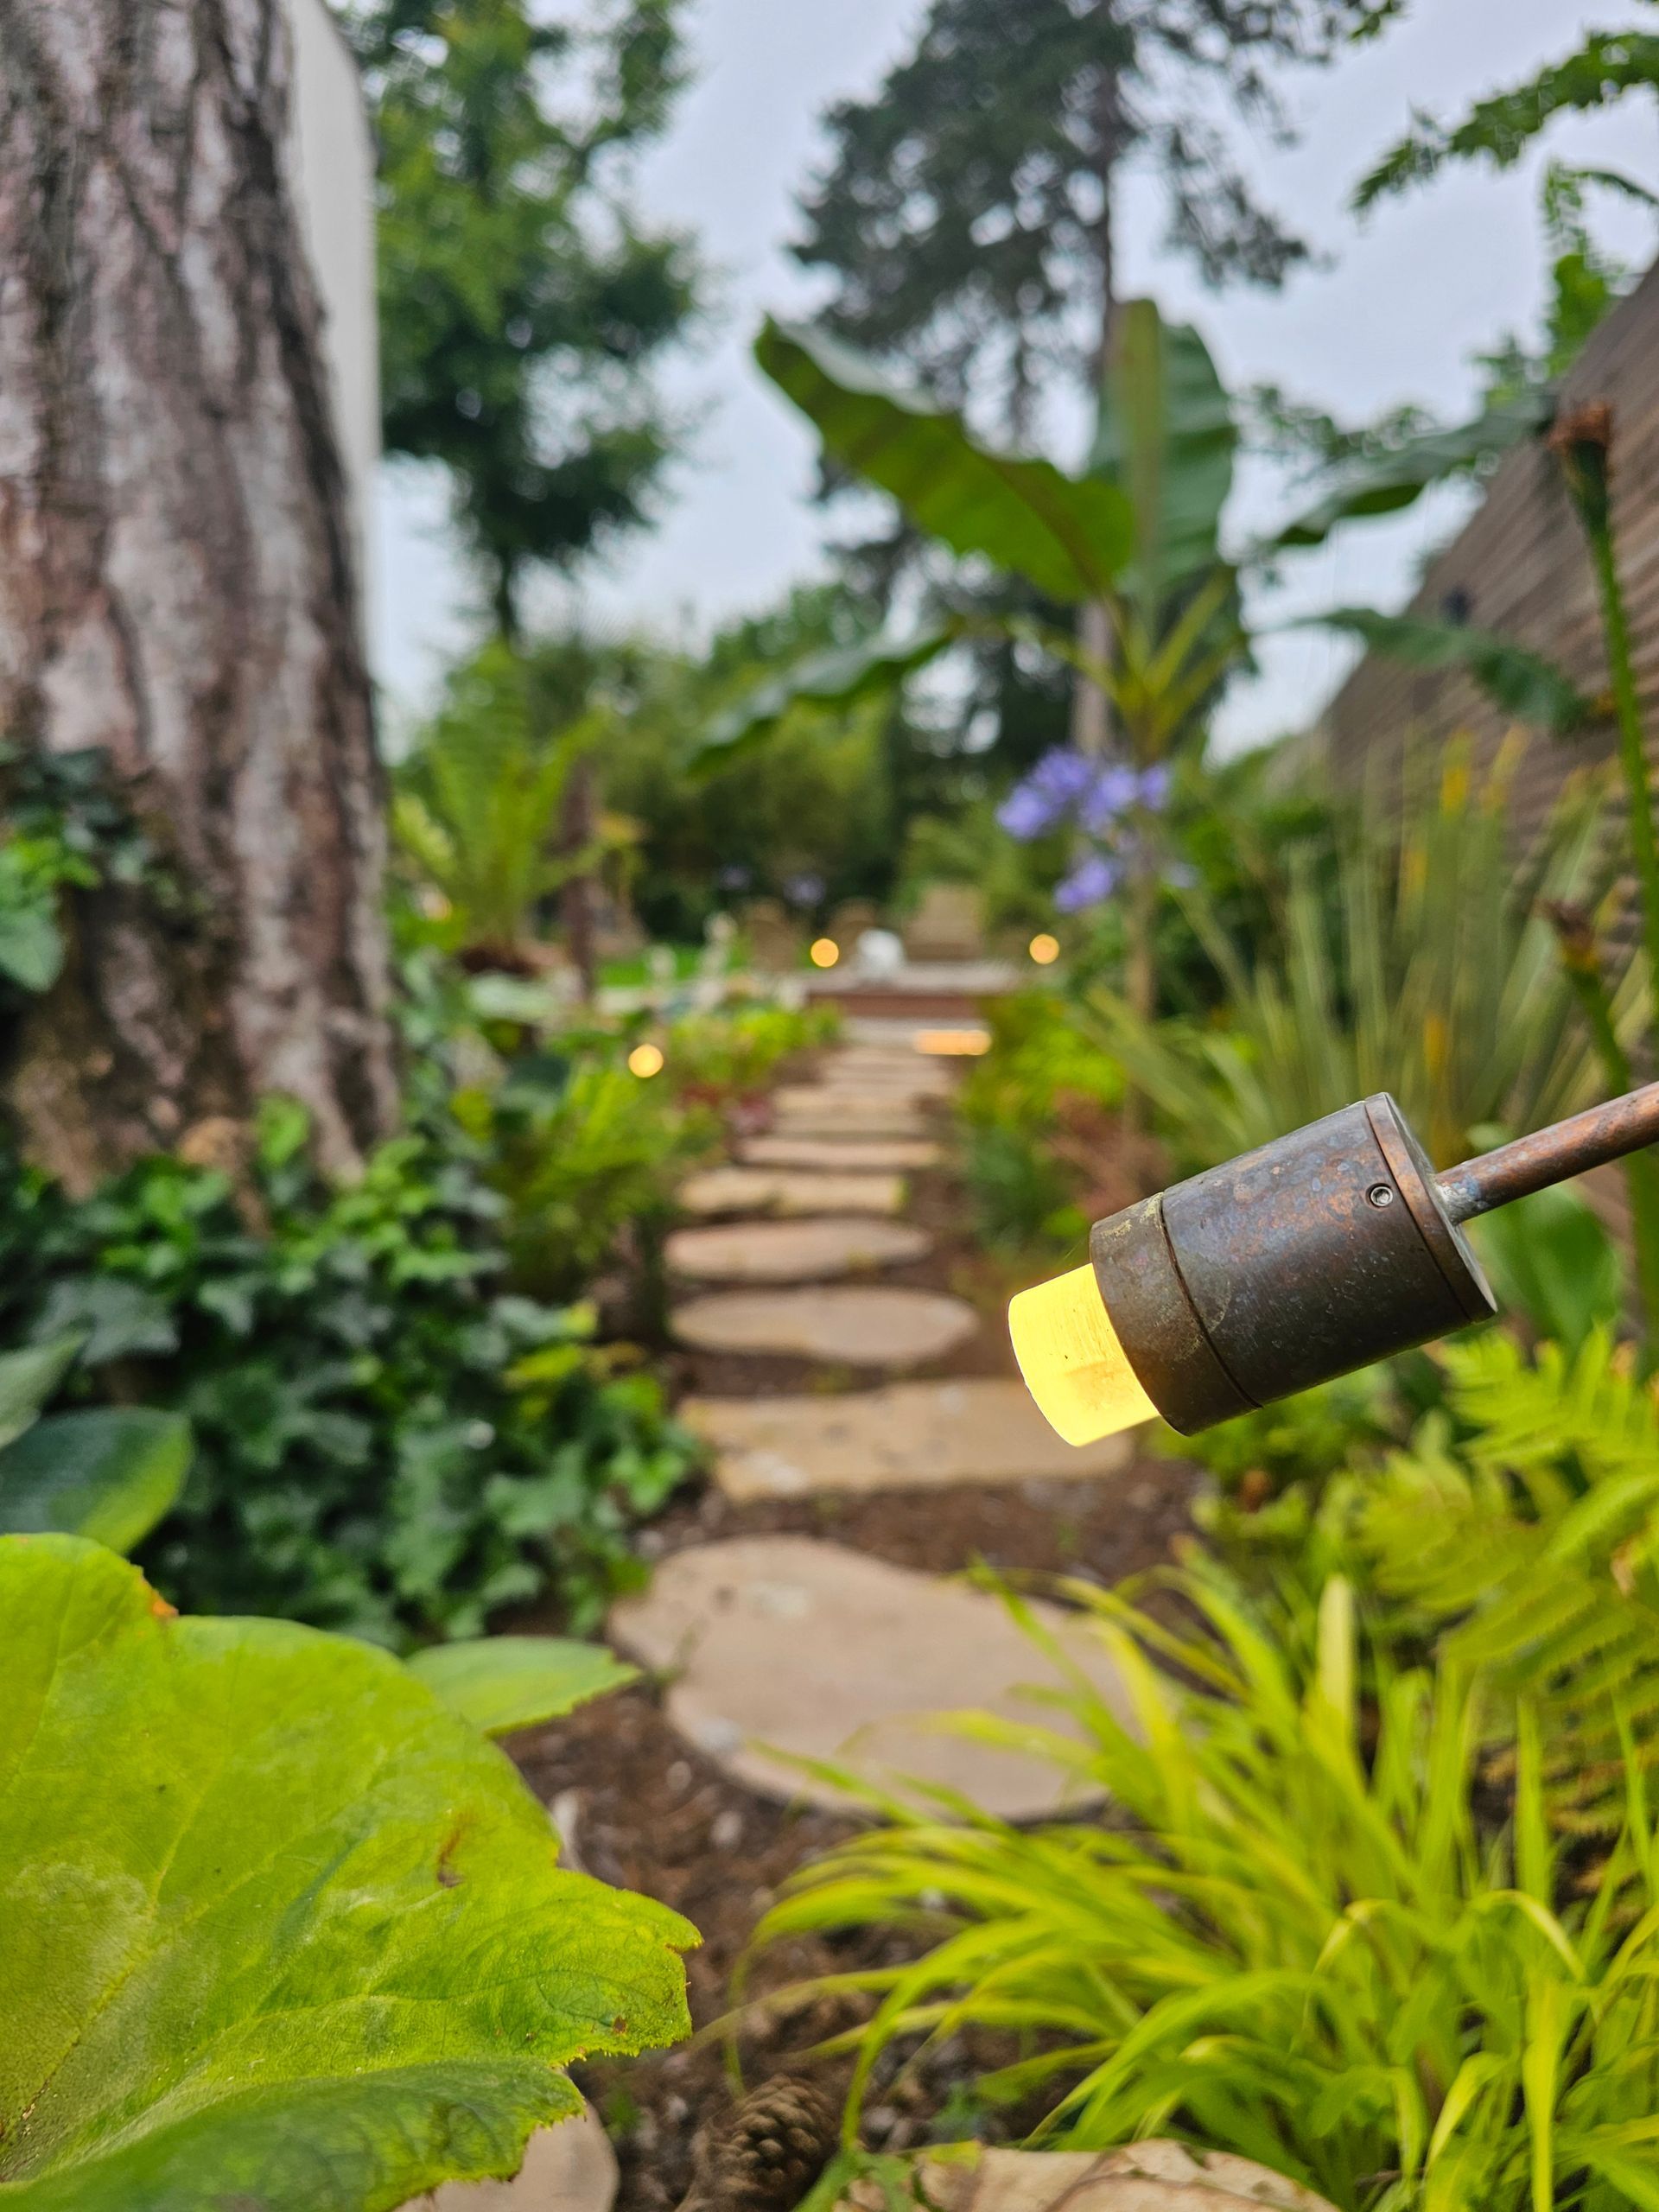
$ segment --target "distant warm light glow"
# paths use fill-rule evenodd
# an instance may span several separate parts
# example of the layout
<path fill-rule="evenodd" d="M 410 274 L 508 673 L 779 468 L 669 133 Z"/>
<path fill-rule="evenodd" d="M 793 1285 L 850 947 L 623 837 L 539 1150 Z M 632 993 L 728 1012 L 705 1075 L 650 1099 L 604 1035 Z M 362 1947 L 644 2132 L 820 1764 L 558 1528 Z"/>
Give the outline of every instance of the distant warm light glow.
<path fill-rule="evenodd" d="M 916 1052 L 929 1057 L 979 1057 L 988 1052 L 991 1042 L 990 1033 L 982 1028 L 924 1029 L 917 1033 L 913 1041 Z"/>
<path fill-rule="evenodd" d="M 1059 958 L 1061 948 L 1057 938 L 1049 933 L 1042 932 L 1033 938 L 1028 949 L 1030 958 L 1039 966 L 1052 965 Z"/>
<path fill-rule="evenodd" d="M 832 939 L 823 938 L 814 942 L 810 949 L 810 957 L 813 964 L 821 969 L 833 969 L 841 960 L 840 946 Z"/>
<path fill-rule="evenodd" d="M 1009 1326 L 1014 1351 L 1027 1388 L 1046 1419 L 1064 1440 L 1074 1446 L 1086 1445 L 1157 1417 L 1157 1410 L 1132 1370 L 1113 1327 L 1092 1266 L 1087 1266 L 1015 1296 L 1009 1308 Z"/>
<path fill-rule="evenodd" d="M 635 1047 L 629 1055 L 627 1064 L 629 1070 L 635 1077 L 644 1079 L 654 1077 L 662 1071 L 665 1064 L 664 1055 L 661 1048 L 654 1043 L 644 1043 Z"/>

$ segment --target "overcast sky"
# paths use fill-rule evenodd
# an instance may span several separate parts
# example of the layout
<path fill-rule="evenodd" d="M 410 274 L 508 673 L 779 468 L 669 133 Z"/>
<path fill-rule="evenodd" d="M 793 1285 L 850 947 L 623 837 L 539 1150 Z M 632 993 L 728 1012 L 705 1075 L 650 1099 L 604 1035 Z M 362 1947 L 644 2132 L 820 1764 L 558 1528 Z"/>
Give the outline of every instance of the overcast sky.
<path fill-rule="evenodd" d="M 1356 225 L 1344 208 L 1353 181 L 1420 108 L 1449 111 L 1568 49 L 1587 25 L 1623 20 L 1629 8 L 1605 0 L 1408 0 L 1408 20 L 1333 69 L 1286 81 L 1300 143 L 1250 149 L 1258 185 L 1330 257 L 1274 295 L 1205 292 L 1184 264 L 1160 251 L 1161 213 L 1155 188 L 1133 181 L 1123 196 L 1121 244 L 1126 289 L 1154 293 L 1166 311 L 1199 323 L 1230 381 L 1270 379 L 1347 416 L 1410 398 L 1450 412 L 1469 403 L 1475 384 L 1468 357 L 1508 328 L 1531 334 L 1540 312 L 1545 266 L 1537 213 L 1539 161 L 1503 177 L 1460 171 Z M 665 396 L 700 422 L 690 454 L 670 479 L 657 531 L 626 541 L 556 609 L 608 627 L 648 627 L 693 640 L 723 619 L 773 603 L 791 582 L 822 569 L 826 518 L 810 503 L 814 447 L 810 433 L 753 367 L 747 349 L 763 311 L 810 309 L 816 283 L 787 257 L 797 192 L 824 154 L 817 118 L 832 99 L 869 92 L 906 46 L 926 10 L 919 0 L 699 0 L 691 17 L 696 78 L 668 137 L 638 172 L 637 195 L 645 210 L 694 230 L 719 276 L 717 304 L 697 349 L 663 375 Z M 396 712 L 419 708 L 446 653 L 466 643 L 477 620 L 447 531 L 442 479 L 403 463 L 384 472 L 375 612 L 377 665 Z M 1363 599 L 1399 604 L 1426 548 L 1455 526 L 1458 511 L 1440 500 L 1408 519 L 1350 534 L 1344 544 L 1302 559 L 1280 611 Z M 1247 745 L 1307 722 L 1347 666 L 1344 648 L 1301 633 L 1268 644 L 1262 677 L 1236 689 L 1223 710 L 1222 741 Z M 1559 127 L 1548 151 L 1621 168 L 1659 189 L 1659 128 L 1645 101 L 1598 122 Z M 1633 261 L 1653 257 L 1652 223 L 1639 212 L 1599 205 L 1601 231 Z M 1243 486 L 1236 521 L 1263 519 L 1279 491 L 1257 474 Z"/>

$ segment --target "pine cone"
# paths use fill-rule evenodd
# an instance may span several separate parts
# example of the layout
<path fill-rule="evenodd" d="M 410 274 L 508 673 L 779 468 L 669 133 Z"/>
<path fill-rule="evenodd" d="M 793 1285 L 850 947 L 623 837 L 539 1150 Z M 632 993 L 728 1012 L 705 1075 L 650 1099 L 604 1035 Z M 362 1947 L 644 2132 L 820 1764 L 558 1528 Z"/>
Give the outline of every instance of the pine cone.
<path fill-rule="evenodd" d="M 817 2084 L 797 2077 L 776 2076 L 752 2091 L 719 2126 L 709 2131 L 699 2145 L 693 2183 L 679 2212 L 792 2212 L 823 2171 L 836 2146 L 839 2123 L 833 2101 Z"/>

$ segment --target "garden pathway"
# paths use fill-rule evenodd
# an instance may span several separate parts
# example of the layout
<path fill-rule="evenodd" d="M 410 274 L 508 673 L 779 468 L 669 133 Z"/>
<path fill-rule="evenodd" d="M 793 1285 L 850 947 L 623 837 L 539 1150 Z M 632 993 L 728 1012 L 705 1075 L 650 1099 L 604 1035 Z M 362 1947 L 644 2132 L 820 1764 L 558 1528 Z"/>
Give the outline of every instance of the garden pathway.
<path fill-rule="evenodd" d="M 881 1279 L 931 1249 L 929 1231 L 901 1217 L 907 1192 L 896 1160 L 933 1161 L 956 1074 L 902 1035 L 892 1041 L 854 1041 L 825 1054 L 813 1082 L 785 1085 L 772 1096 L 773 1133 L 743 1147 L 749 1166 L 714 1170 L 688 1186 L 691 1211 L 739 1217 L 679 1231 L 667 1248 L 671 1274 L 688 1292 L 671 1316 L 678 1341 L 703 1352 L 794 1361 L 793 1388 L 691 1397 L 682 1414 L 711 1446 L 715 1481 L 728 1500 L 809 1499 L 1112 1476 L 1130 1460 L 1125 1439 L 1079 1452 L 1055 1440 L 1012 1375 L 899 1377 L 959 1351 L 981 1333 L 981 1314 L 952 1292 Z M 1021 1685 L 1055 1682 L 1058 1671 L 1014 1625 L 996 1595 L 801 1533 L 753 1533 L 681 1549 L 658 1567 L 649 1589 L 613 1610 L 613 1640 L 666 1682 L 666 1713 L 683 1738 L 734 1780 L 772 1797 L 842 1809 L 849 1801 L 829 1766 L 884 1784 L 906 1777 L 962 1792 L 1004 1817 L 1029 1818 L 1054 1811 L 1059 1802 L 1057 1768 L 1021 1751 L 938 1732 L 925 1717 L 948 1708 L 990 1710 L 1014 1721 L 1035 1717 Z M 1049 1608 L 1035 1608 L 1062 1654 L 1122 1711 L 1122 1693 L 1096 1643 Z M 868 1212 L 849 1213 L 845 1192 L 854 1185 L 869 1192 Z M 786 1173 L 776 1148 L 793 1147 Z"/>

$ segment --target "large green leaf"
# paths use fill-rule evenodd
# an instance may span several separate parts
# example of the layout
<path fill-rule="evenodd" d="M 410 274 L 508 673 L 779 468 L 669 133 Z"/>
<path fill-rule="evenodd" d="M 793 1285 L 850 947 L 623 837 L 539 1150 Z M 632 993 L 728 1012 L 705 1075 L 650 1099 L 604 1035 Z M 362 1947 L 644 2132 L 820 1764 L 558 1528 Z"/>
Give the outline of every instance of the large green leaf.
<path fill-rule="evenodd" d="M 1112 364 L 1103 388 L 1090 472 L 1118 485 L 1130 499 L 1135 523 L 1133 581 L 1154 603 L 1220 563 L 1220 520 L 1231 488 L 1237 433 L 1230 399 L 1204 341 L 1192 327 L 1166 323 L 1151 300 L 1128 302 L 1119 311 Z"/>
<path fill-rule="evenodd" d="M 723 770 L 762 741 L 798 705 L 846 708 L 895 690 L 908 676 L 941 657 L 964 635 L 964 624 L 950 620 L 899 639 L 882 635 L 858 644 L 814 654 L 754 688 L 706 727 L 697 740 L 689 761 L 693 773 L 702 776 Z"/>
<path fill-rule="evenodd" d="M 417 1654 L 408 1662 L 412 1672 L 448 1705 L 487 1736 L 499 1736 L 546 1722 L 638 1679 L 638 1669 L 622 1662 L 603 1646 L 552 1637 L 501 1636 L 433 1647 Z"/>
<path fill-rule="evenodd" d="M 666 1909 L 558 1869 L 547 1816 L 500 1752 L 385 1653 L 290 1624 L 175 1618 L 134 1570 L 100 1548 L 61 1536 L 0 1541 L 0 2205 L 8 2212 L 389 2212 L 445 2179 L 510 2173 L 531 2130 L 572 2113 L 579 2100 L 558 2068 L 581 2055 L 631 2052 L 671 2040 L 688 2026 L 679 1949 L 694 1933 Z"/>
<path fill-rule="evenodd" d="M 1325 626 L 1346 631 L 1360 638 L 1369 647 L 1422 670 L 1464 669 L 1501 708 L 1514 717 L 1562 735 L 1575 734 L 1596 718 L 1597 707 L 1554 663 L 1499 635 L 1473 628 L 1407 615 L 1389 616 L 1369 609 L 1345 607 L 1308 617 L 1291 627 Z"/>
<path fill-rule="evenodd" d="M 1313 505 L 1255 549 L 1250 559 L 1269 558 L 1274 552 L 1318 546 L 1344 523 L 1395 513 L 1410 506 L 1427 488 L 1491 461 L 1546 428 L 1554 410 L 1554 396 L 1541 390 L 1518 395 L 1468 423 L 1427 434 L 1359 464 L 1345 473 Z"/>
<path fill-rule="evenodd" d="M 84 1341 L 84 1333 L 79 1332 L 0 1357 L 0 1447 L 6 1446 L 31 1427 L 73 1362 Z"/>
<path fill-rule="evenodd" d="M 175 1503 L 188 1469 L 193 1448 L 189 1424 L 182 1416 L 143 1408 L 97 1408 L 60 1415 L 39 1422 L 0 1452 L 0 1535 L 55 1532 L 85 1536 L 123 1554 L 135 1548 Z"/>
<path fill-rule="evenodd" d="M 29 904 L 17 906 L 0 906 L 0 973 L 30 994 L 39 995 L 49 990 L 62 971 L 65 956 L 64 940 L 51 905 Z"/>
<path fill-rule="evenodd" d="M 819 328 L 766 322 L 755 354 L 763 370 L 809 418 L 836 461 L 893 496 L 923 530 L 962 556 L 980 555 L 1030 581 L 1050 599 L 1073 603 L 1103 596 L 1132 555 L 1134 521 L 1128 499 L 1118 486 L 1101 480 L 1071 479 L 1046 461 L 1007 455 L 979 444 L 958 418 L 894 384 L 875 363 Z"/>

